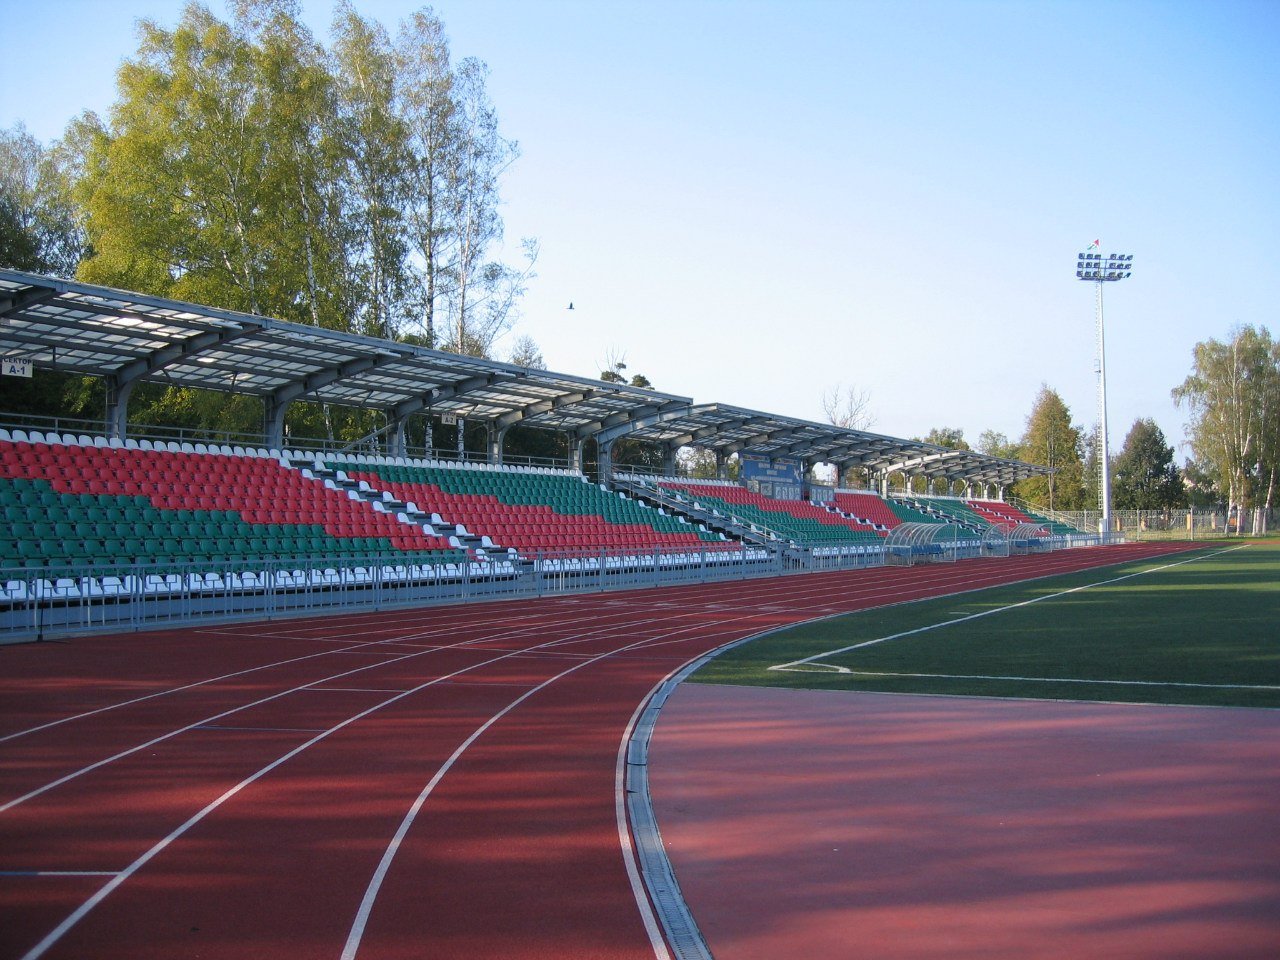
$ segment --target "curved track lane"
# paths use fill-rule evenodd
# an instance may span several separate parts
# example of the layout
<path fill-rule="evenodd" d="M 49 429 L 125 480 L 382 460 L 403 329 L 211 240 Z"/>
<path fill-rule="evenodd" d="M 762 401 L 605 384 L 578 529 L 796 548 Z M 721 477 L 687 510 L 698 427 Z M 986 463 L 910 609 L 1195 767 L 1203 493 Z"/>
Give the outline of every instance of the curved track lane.
<path fill-rule="evenodd" d="M 724 643 L 800 620 L 1167 552 L 1168 546 L 1136 546 L 911 569 L 888 568 L 668 589 L 125 636 L 5 649 L 0 748 L 0 958 L 15 957 L 358 957 L 649 958 L 664 952 L 651 938 L 647 902 L 633 888 L 615 814 L 615 771 L 621 738 L 639 702 L 672 669 Z"/>

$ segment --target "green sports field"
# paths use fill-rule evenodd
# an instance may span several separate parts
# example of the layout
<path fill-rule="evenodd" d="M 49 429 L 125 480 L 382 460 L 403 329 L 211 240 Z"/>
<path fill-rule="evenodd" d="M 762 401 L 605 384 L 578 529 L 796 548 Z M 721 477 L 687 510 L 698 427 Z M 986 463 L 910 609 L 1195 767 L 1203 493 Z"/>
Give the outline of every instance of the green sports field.
<path fill-rule="evenodd" d="M 841 616 L 767 635 L 720 655 L 691 678 L 699 682 L 980 696 L 1264 707 L 1280 707 L 1280 541 L 1215 544 L 1194 552 Z"/>

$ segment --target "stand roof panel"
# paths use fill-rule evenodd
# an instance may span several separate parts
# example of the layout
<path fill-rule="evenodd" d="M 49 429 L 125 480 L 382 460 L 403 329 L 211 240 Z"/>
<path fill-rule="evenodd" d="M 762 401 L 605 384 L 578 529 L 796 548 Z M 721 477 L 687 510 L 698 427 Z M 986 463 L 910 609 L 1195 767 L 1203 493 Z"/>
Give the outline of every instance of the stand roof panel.
<path fill-rule="evenodd" d="M 695 405 L 691 398 L 586 378 L 446 353 L 412 345 L 28 273 L 0 269 L 0 355 L 30 358 L 37 367 L 108 378 L 120 385 L 143 377 L 174 385 L 255 395 L 276 408 L 298 399 L 385 410 L 398 416 L 427 412 L 484 420 L 503 428 L 518 424 L 562 431 L 607 442 L 626 436 L 667 445 L 703 447 L 725 455 L 739 452 L 999 483 L 1047 472 L 1043 467 L 717 403 Z"/>
<path fill-rule="evenodd" d="M 250 394 L 278 401 L 308 400 L 413 413 L 421 410 L 563 430 L 581 429 L 616 416 L 652 409 L 654 402 L 690 404 L 692 399 L 634 387 L 441 352 L 416 346 L 26 273 L 0 270 L 0 353 L 31 358 L 38 367 L 109 378 L 142 375 L 174 385 Z"/>

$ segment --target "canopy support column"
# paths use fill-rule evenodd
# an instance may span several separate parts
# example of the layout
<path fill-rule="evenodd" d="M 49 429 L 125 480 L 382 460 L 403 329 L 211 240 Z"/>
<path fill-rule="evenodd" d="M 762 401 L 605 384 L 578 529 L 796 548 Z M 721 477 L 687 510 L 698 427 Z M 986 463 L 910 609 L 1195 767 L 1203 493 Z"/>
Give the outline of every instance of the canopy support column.
<path fill-rule="evenodd" d="M 279 400 L 272 396 L 263 397 L 264 408 L 263 429 L 265 445 L 270 449 L 283 449 L 283 433 L 285 416 L 290 402 Z"/>
<path fill-rule="evenodd" d="M 612 478 L 612 461 L 611 456 L 613 440 L 598 443 L 598 461 L 599 483 L 604 484 L 610 483 Z"/>
<path fill-rule="evenodd" d="M 406 418 L 393 416 L 392 412 L 388 412 L 389 424 L 387 431 L 387 443 L 390 456 L 404 460 L 407 456 Z"/>
<path fill-rule="evenodd" d="M 106 382 L 106 398 L 104 416 L 104 425 L 107 436 L 119 440 L 124 440 L 127 427 L 127 408 L 137 379 L 121 380 L 117 377 L 107 377 Z"/>
<path fill-rule="evenodd" d="M 488 428 L 488 460 L 491 465 L 503 465 L 503 443 L 507 432 L 507 428 L 490 424 Z"/>
<path fill-rule="evenodd" d="M 678 449 L 673 446 L 667 446 L 664 453 L 664 457 L 663 470 L 665 475 L 672 477 L 676 476 L 678 467 Z"/>

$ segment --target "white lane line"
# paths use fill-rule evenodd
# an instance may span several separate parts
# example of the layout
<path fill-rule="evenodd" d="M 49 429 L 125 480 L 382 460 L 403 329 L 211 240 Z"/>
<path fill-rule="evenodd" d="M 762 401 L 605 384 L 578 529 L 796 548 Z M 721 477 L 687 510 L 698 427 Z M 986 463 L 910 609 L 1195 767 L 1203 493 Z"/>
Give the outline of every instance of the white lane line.
<path fill-rule="evenodd" d="M 894 640 L 1013 610 L 1046 600 L 1058 598 L 1096 587 L 1108 585 L 1176 567 L 1241 549 L 1248 545 L 1240 545 L 1116 577 L 1037 597 L 1024 601 L 936 623 L 824 652 L 783 664 L 768 667 L 768 671 L 797 672 L 820 672 L 816 670 L 805 671 L 798 669 L 810 664 L 842 674 L 849 674 L 854 672 L 849 668 L 838 665 L 818 662 L 827 658 Z"/>
<path fill-rule="evenodd" d="M 521 651 L 512 651 L 488 660 L 466 666 L 450 674 L 430 680 L 378 703 L 336 724 L 299 745 L 244 779 L 207 804 L 146 851 L 83 903 L 20 959 L 36 960 L 109 895 L 182 835 L 243 790 L 302 752 L 333 734 L 378 711 L 425 689 L 476 669 L 509 659 Z M 618 625 L 611 624 L 590 633 L 601 633 L 618 629 Z M 579 664 L 565 672 L 571 672 L 586 664 Z M 600 618 L 583 618 L 595 623 Z"/>
<path fill-rule="evenodd" d="M 390 867 L 419 812 L 435 788 L 468 748 L 493 725 L 533 695 L 558 680 L 594 661 L 583 661 L 546 680 L 525 692 L 474 730 L 451 754 L 414 800 L 388 845 L 368 884 L 341 954 L 341 960 L 353 960 L 359 948 L 374 904 Z"/>
<path fill-rule="evenodd" d="M 118 871 L 60 870 L 0 870 L 0 876 L 7 877 L 113 877 L 118 875 Z"/>
<path fill-rule="evenodd" d="M 367 648 L 395 642 L 401 638 L 391 638 L 386 640 L 372 641 L 284 660 L 277 661 L 170 688 L 65 717 L 36 726 L 5 735 L 0 737 L 2 743 L 78 720 L 87 718 L 111 711 L 184 691 L 266 670 L 339 654 L 363 652 Z"/>
<path fill-rule="evenodd" d="M 0 805 L 0 813 L 6 812 L 32 799 L 86 774 L 185 733 L 212 725 L 217 721 L 251 708 L 265 704 L 306 689 L 314 683 L 324 681 L 312 681 L 305 684 L 278 692 L 250 703 L 244 704 L 175 729 L 73 771 Z M 363 666 L 324 679 L 338 679 L 397 662 L 393 660 Z M 408 654 L 396 659 L 409 659 L 422 654 Z"/>
<path fill-rule="evenodd" d="M 411 653 L 354 668 L 347 671 L 311 681 L 201 719 L 153 738 L 73 771 L 0 805 L 0 813 L 6 812 L 59 786 L 102 767 L 190 731 L 244 711 L 314 687 L 326 683 L 396 663 L 421 657 L 445 648 L 434 648 L 428 650 Z M 534 624 L 517 631 L 502 631 L 485 638 L 473 638 L 458 643 L 457 648 L 464 648 L 476 639 L 506 638 L 544 629 Z M 580 618 L 577 622 L 596 622 L 589 618 Z M 517 649 L 516 654 L 525 652 Z"/>
<path fill-rule="evenodd" d="M 324 728 L 300 728 L 278 727 L 244 726 L 215 724 L 202 724 L 194 729 L 201 730 L 253 732 L 294 733 L 319 733 Z"/>
<path fill-rule="evenodd" d="M 207 805 L 138 858 L 126 870 L 114 875 L 114 879 L 66 919 L 20 960 L 35 960 L 45 952 L 107 896 L 180 836 L 246 787 L 329 735 L 386 706 L 433 684 L 460 674 L 508 658 L 509 653 L 491 660 L 471 665 L 445 677 L 430 681 L 374 706 L 354 716 L 295 748 L 244 780 Z M 593 631 L 592 635 L 621 627 L 634 629 L 636 624 L 615 624 Z M 383 664 L 365 666 L 348 672 L 354 674 Z M 697 624 L 688 628 L 689 630 L 716 626 L 709 624 Z M 603 618 L 597 617 L 582 618 L 589 622 L 598 622 Z M 538 628 L 536 623 L 516 634 Z M 424 631 L 420 636 L 428 636 L 431 631 Z M 422 654 L 413 654 L 405 657 L 418 656 Z M 658 622 L 659 618 L 654 618 L 651 622 Z M 321 683 L 326 681 L 319 680 L 312 683 Z M 674 617 L 661 619 L 678 619 Z"/>
<path fill-rule="evenodd" d="M 393 693 L 402 692 L 405 688 L 401 687 L 397 688 L 374 688 L 323 686 L 308 686 L 300 692 L 350 692 L 373 693 Z"/>
<path fill-rule="evenodd" d="M 1 736 L 2 743 L 68 723 L 169 695 L 262 671 L 315 659 L 402 643 L 408 640 L 423 639 L 438 634 L 450 634 L 457 631 L 457 623 L 435 625 L 427 630 L 415 629 L 410 633 L 362 642 L 289 659 L 272 662 L 162 690 L 73 715 Z M 293 640 L 322 640 L 326 642 L 348 642 L 338 637 L 328 638 L 297 636 L 298 631 L 280 632 L 242 630 L 234 633 L 228 630 L 205 629 L 191 631 L 195 633 L 218 633 L 242 639 L 275 638 Z M 361 623 L 360 628 L 365 631 L 398 629 L 409 625 L 418 627 L 422 621 L 403 618 L 393 621 L 379 621 L 373 624 Z M 535 613 L 510 618 L 507 622 L 508 626 L 526 621 L 533 621 L 527 626 L 514 632 L 518 633 L 539 627 L 541 621 Z M 440 646 L 424 646 L 425 649 L 455 649 L 463 644 Z"/>
<path fill-rule="evenodd" d="M 368 884 L 341 955 L 341 960 L 354 960 L 361 944 L 373 906 L 390 868 L 419 812 L 434 789 L 465 751 L 489 728 L 534 694 L 555 682 L 585 667 L 633 649 L 641 648 L 662 638 L 704 629 L 706 625 L 696 623 L 634 642 L 579 662 L 532 688 L 485 721 L 456 749 L 426 785 L 410 807 L 384 853 Z M 633 891 L 651 939 L 656 932 L 655 953 L 660 960 L 670 960 L 644 890 L 633 885 Z M 643 626 L 681 617 L 662 617 L 635 622 L 633 626 Z M 744 616 L 716 623 L 716 627 L 751 617 Z M 633 865 L 628 863 L 629 876 Z"/>

